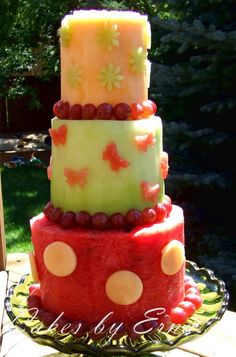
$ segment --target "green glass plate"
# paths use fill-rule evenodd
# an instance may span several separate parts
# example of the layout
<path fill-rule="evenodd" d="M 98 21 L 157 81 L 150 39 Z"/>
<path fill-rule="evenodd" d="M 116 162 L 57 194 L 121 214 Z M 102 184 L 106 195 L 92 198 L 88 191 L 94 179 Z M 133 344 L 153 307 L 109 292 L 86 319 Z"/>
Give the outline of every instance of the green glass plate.
<path fill-rule="evenodd" d="M 8 292 L 5 302 L 5 307 L 8 315 L 14 325 L 36 342 L 40 344 L 50 346 L 61 352 L 69 354 L 83 354 L 91 356 L 151 356 L 153 352 L 160 351 L 168 351 L 189 340 L 195 337 L 206 333 L 216 322 L 220 320 L 227 308 L 229 295 L 225 288 L 224 282 L 217 278 L 211 270 L 204 268 L 200 268 L 193 262 L 187 261 L 186 268 L 186 274 L 192 277 L 197 283 L 200 290 L 203 301 L 202 307 L 183 325 L 172 325 L 168 331 L 155 330 L 151 335 L 141 335 L 139 339 L 133 340 L 126 335 L 118 340 L 112 340 L 106 337 L 98 341 L 93 341 L 87 334 L 81 338 L 76 338 L 69 333 L 63 334 L 56 331 L 55 329 L 49 330 L 37 319 L 32 319 L 27 310 L 27 298 L 29 294 L 29 287 L 32 283 L 32 279 L 30 275 L 24 276 L 18 284 L 11 287 Z"/>

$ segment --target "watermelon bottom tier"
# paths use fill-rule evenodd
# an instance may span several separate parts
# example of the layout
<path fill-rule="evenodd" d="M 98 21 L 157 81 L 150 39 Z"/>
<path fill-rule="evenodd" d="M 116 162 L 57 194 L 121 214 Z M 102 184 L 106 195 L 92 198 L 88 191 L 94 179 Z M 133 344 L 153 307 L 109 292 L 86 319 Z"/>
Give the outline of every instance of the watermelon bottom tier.
<path fill-rule="evenodd" d="M 41 214 L 31 219 L 31 230 L 35 261 L 39 279 L 42 303 L 44 308 L 58 314 L 64 313 L 64 316 L 72 320 L 82 320 L 89 324 L 97 323 L 108 316 L 109 322 L 122 322 L 126 324 L 144 320 L 163 311 L 167 314 L 184 299 L 184 280 L 185 268 L 184 245 L 184 223 L 183 212 L 181 208 L 173 205 L 172 213 L 164 222 L 136 228 L 129 231 L 119 230 L 98 231 L 78 228 L 64 230 Z"/>

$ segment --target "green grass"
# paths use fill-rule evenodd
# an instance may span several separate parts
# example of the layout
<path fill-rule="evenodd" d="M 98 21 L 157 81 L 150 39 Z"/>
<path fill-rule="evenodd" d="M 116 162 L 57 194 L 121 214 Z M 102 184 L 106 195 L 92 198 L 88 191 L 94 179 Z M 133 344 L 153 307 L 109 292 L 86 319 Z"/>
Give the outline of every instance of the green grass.
<path fill-rule="evenodd" d="M 1 168 L 4 214 L 6 238 L 7 252 L 27 252 L 33 249 L 31 244 L 29 220 L 34 216 L 41 212 L 45 204 L 50 198 L 50 186 L 47 177 L 46 170 L 41 168 L 23 166 L 13 169 Z"/>

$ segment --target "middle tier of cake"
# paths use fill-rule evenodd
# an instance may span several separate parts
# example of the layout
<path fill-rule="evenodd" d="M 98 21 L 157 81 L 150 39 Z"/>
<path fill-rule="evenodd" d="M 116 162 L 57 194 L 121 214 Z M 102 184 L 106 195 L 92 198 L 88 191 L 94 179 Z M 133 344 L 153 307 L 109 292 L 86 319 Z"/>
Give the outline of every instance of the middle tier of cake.
<path fill-rule="evenodd" d="M 83 210 L 93 214 L 97 212 L 102 212 L 109 214 L 119 212 L 123 214 L 132 209 L 137 209 L 141 210 L 147 207 L 153 207 L 158 203 L 163 201 L 164 193 L 164 180 L 167 176 L 168 164 L 168 155 L 163 151 L 162 142 L 162 123 L 160 117 L 152 117 L 150 119 L 119 121 L 115 120 L 64 120 L 56 118 L 52 119 L 52 128 L 50 132 L 52 139 L 52 157 L 50 170 L 51 186 L 51 201 L 54 207 L 60 207 L 64 212 L 68 211 L 77 212 Z"/>

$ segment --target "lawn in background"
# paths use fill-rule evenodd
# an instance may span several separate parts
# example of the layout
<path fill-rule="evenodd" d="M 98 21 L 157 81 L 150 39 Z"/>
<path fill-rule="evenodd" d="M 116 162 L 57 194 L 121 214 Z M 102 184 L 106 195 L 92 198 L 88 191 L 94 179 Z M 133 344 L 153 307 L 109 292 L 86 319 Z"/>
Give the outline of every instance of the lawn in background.
<path fill-rule="evenodd" d="M 50 188 L 47 176 L 46 169 L 34 167 L 21 166 L 16 168 L 10 168 L 1 167 L 4 214 L 6 238 L 7 252 L 27 252 L 33 249 L 32 248 L 30 237 L 30 233 L 29 220 L 34 216 L 41 212 L 46 202 L 49 201 L 49 192 Z"/>

